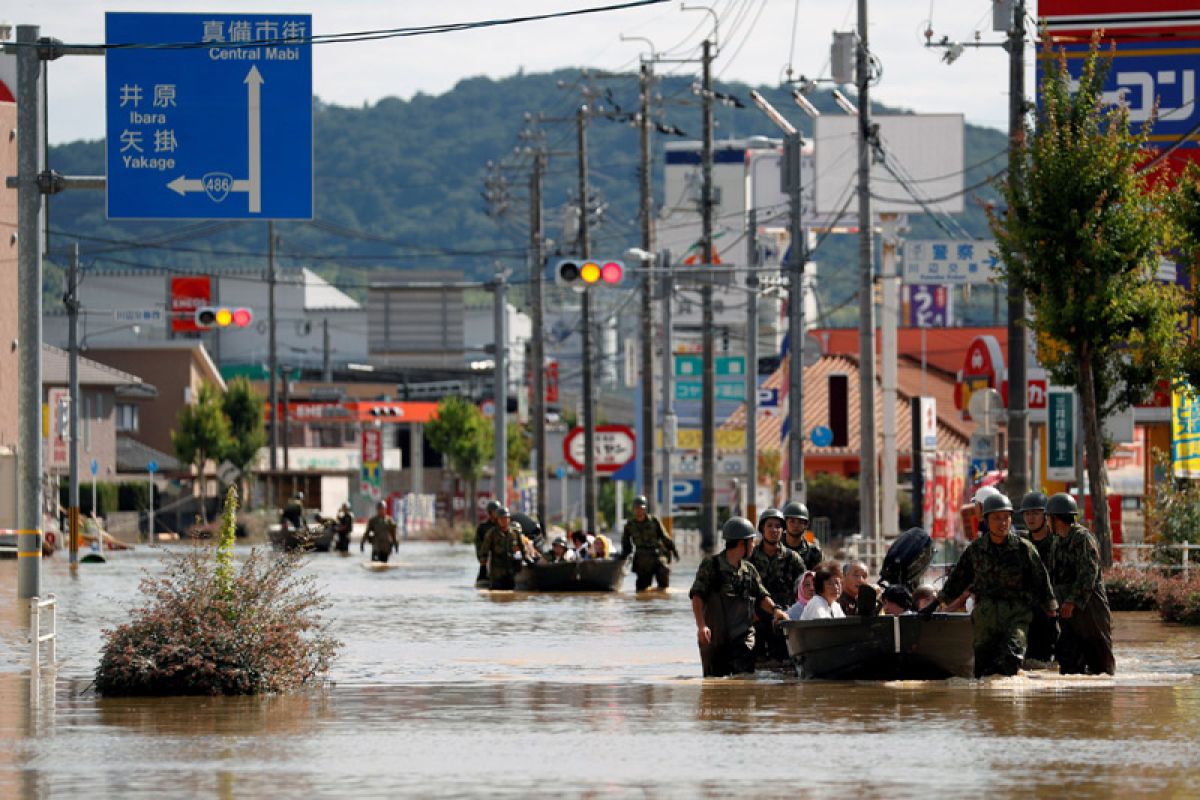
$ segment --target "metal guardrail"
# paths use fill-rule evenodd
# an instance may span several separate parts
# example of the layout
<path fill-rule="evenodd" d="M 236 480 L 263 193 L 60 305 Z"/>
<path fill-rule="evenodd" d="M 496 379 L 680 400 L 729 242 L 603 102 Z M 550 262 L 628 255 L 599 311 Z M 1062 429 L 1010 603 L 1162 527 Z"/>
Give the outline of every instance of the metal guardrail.
<path fill-rule="evenodd" d="M 1118 561 L 1121 565 L 1141 568 L 1146 567 L 1166 568 L 1175 571 L 1179 571 L 1186 579 L 1189 575 L 1193 552 L 1200 553 L 1200 544 L 1184 543 L 1167 544 L 1159 543 L 1125 544 L 1113 544 L 1114 553 L 1120 553 L 1121 557 Z M 1179 558 L 1177 563 L 1166 563 L 1162 560 L 1153 558 L 1157 553 L 1179 551 Z M 1133 555 L 1130 559 L 1127 555 Z"/>
<path fill-rule="evenodd" d="M 36 596 L 30 599 L 31 682 L 30 696 L 32 705 L 37 706 L 40 700 L 41 688 L 41 644 L 48 643 L 48 656 L 47 663 L 53 668 L 56 663 L 56 639 L 57 635 L 56 614 L 57 599 L 55 594 L 49 594 L 44 601 Z M 43 608 L 49 608 L 49 632 L 43 635 L 41 620 Z"/>

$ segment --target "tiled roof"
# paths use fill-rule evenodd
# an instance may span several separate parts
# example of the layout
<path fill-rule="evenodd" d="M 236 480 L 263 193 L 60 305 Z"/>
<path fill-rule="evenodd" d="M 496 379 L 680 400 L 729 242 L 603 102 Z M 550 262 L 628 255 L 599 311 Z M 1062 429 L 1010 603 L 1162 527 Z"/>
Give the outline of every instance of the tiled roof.
<path fill-rule="evenodd" d="M 927 371 L 923 391 L 920 366 L 902 357 L 898 362 L 896 408 L 898 454 L 909 454 L 912 448 L 910 398 L 923 394 L 937 398 L 938 428 L 938 451 L 967 450 L 973 424 L 962 420 L 953 403 L 953 382 L 939 372 Z M 828 379 L 831 375 L 844 374 L 849 377 L 848 410 L 849 443 L 846 447 L 816 447 L 810 443 L 806 444 L 805 453 L 816 456 L 856 456 L 860 448 L 860 430 L 858 368 L 857 360 L 848 356 L 824 356 L 804 371 L 804 431 L 810 431 L 817 426 L 827 426 L 829 421 Z M 781 432 L 786 405 L 785 400 L 781 405 L 781 414 L 770 417 L 759 416 L 757 431 L 757 447 L 762 450 L 778 450 L 780 445 Z M 720 427 L 726 429 L 742 429 L 745 425 L 745 408 L 744 404 Z M 882 388 L 876 379 L 876 429 L 882 443 Z M 764 388 L 783 388 L 786 371 L 780 368 L 763 383 Z"/>
<path fill-rule="evenodd" d="M 1007 327 L 949 327 L 924 329 L 924 351 L 927 364 L 932 369 L 954 376 L 961 367 L 971 341 L 977 336 L 990 335 L 997 339 L 1005 364 L 1008 350 Z M 830 355 L 846 355 L 858 357 L 858 331 L 854 328 L 840 329 L 817 329 L 809 332 L 822 346 L 821 352 Z M 904 327 L 897 330 L 897 352 L 901 358 L 908 357 L 919 363 L 922 352 L 922 329 Z M 876 341 L 877 359 L 881 346 L 881 339 L 877 334 Z"/>
<path fill-rule="evenodd" d="M 82 356 L 78 360 L 79 382 L 81 386 L 117 386 L 143 383 L 142 379 L 135 375 L 108 366 Z M 68 383 L 69 371 L 69 360 L 67 351 L 43 343 L 42 381 L 44 385 L 64 386 Z"/>

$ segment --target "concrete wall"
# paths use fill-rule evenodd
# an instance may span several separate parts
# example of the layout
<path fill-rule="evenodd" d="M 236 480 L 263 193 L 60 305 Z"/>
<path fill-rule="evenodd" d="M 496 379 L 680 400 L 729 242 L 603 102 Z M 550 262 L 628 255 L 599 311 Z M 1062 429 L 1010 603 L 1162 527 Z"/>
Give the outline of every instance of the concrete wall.
<path fill-rule="evenodd" d="M 17 276 L 17 243 L 15 239 L 17 220 L 17 190 L 6 188 L 0 181 L 0 446 L 16 447 L 18 434 L 18 354 L 14 345 L 18 333 Z M 16 175 L 16 137 L 10 135 L 16 127 L 16 105 L 12 103 L 0 103 L 0 176 Z"/>

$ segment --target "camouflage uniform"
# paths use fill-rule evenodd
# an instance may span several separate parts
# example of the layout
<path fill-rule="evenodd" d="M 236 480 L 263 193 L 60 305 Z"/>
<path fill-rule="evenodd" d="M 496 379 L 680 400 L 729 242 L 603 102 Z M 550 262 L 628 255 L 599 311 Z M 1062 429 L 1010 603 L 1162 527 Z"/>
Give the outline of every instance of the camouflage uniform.
<path fill-rule="evenodd" d="M 1041 614 L 1035 607 L 1028 633 L 1027 658 L 1047 663 L 1053 659 L 1055 641 L 1058 636 L 1058 625 L 1056 620 Z M 1040 540 L 1035 540 L 1029 532 L 1023 532 L 1021 536 L 1033 544 L 1045 568 L 1049 571 L 1051 563 L 1051 557 L 1055 536 L 1049 528 L 1048 520 L 1045 527 L 1046 535 Z"/>
<path fill-rule="evenodd" d="M 335 549 L 339 552 L 349 552 L 350 541 L 354 523 L 354 516 L 348 511 L 340 511 L 335 521 L 336 542 Z"/>
<path fill-rule="evenodd" d="M 305 530 L 303 505 L 297 499 L 291 499 L 285 506 L 280 515 L 280 523 L 288 525 L 293 529 L 303 532 Z"/>
<path fill-rule="evenodd" d="M 1115 661 L 1112 648 L 1112 618 L 1100 570 L 1100 559 L 1097 543 L 1090 531 L 1076 523 L 1065 536 L 1055 535 L 1050 573 L 1055 593 L 1060 604 L 1071 603 L 1075 606 L 1071 619 L 1061 619 L 1056 650 L 1061 674 L 1115 674 Z"/>
<path fill-rule="evenodd" d="M 670 571 L 668 554 L 677 554 L 676 546 L 656 516 L 647 515 L 646 519 L 640 522 L 635 519 L 628 520 L 623 530 L 621 547 L 623 557 L 633 553 L 632 569 L 636 576 L 636 591 L 646 590 L 655 579 L 659 587 L 664 589 L 669 586 Z"/>
<path fill-rule="evenodd" d="M 489 517 L 478 525 L 475 534 L 475 543 L 476 559 L 481 562 L 476 579 L 476 583 L 488 581 L 488 574 L 486 561 L 487 555 L 483 549 L 483 541 L 488 531 L 497 525 L 491 517 Z"/>
<path fill-rule="evenodd" d="M 396 535 L 397 524 L 387 516 L 377 514 L 368 521 L 364 535 L 364 539 L 372 543 L 372 561 L 386 563 L 393 548 L 398 542 Z"/>
<path fill-rule="evenodd" d="M 689 593 L 689 598 L 700 597 L 704 605 L 704 622 L 712 633 L 711 645 L 699 646 L 704 677 L 717 677 L 754 671 L 755 632 L 754 627 L 755 609 L 763 599 L 770 596 L 753 565 L 745 558 L 735 568 L 731 565 L 723 552 L 705 558 L 701 563 Z"/>
<path fill-rule="evenodd" d="M 819 546 L 814 542 L 808 541 L 807 537 L 802 535 L 802 539 L 800 545 L 796 547 L 786 544 L 786 533 L 782 541 L 785 548 L 791 550 L 799 555 L 806 570 L 813 570 L 822 562 L 822 553 Z M 794 597 L 791 602 L 795 602 Z"/>
<path fill-rule="evenodd" d="M 769 556 L 763 546 L 756 547 L 749 560 L 759 574 L 762 583 L 778 608 L 787 609 L 796 602 L 796 584 L 805 571 L 804 563 L 797 552 L 781 545 L 776 556 Z M 756 620 L 756 643 L 755 654 L 757 659 L 788 659 L 786 636 L 775 626 L 772 618 L 759 613 Z"/>
<path fill-rule="evenodd" d="M 486 532 L 481 548 L 483 556 L 488 558 L 489 589 L 514 589 L 516 574 L 524 564 L 524 544 L 520 525 L 513 520 L 505 532 L 497 525 L 492 525 Z"/>
<path fill-rule="evenodd" d="M 937 599 L 944 603 L 952 602 L 970 588 L 976 597 L 972 614 L 976 678 L 991 674 L 1014 675 L 1021 666 L 1024 656 L 1028 628 L 1035 608 L 1052 613 L 1057 607 L 1050 581 L 1034 546 L 1011 531 L 1000 544 L 995 544 L 989 535 L 984 535 L 972 542 L 963 553 Z"/>

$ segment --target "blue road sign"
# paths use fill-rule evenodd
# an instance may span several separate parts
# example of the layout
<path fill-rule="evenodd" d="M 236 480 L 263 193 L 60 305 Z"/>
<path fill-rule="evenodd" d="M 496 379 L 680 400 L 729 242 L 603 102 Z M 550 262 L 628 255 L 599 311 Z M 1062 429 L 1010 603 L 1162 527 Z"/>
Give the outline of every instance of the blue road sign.
<path fill-rule="evenodd" d="M 90 463 L 90 472 L 92 476 L 97 475 L 98 471 L 98 461 L 93 458 Z"/>
<path fill-rule="evenodd" d="M 108 218 L 175 219 L 312 219 L 312 101 L 311 14 L 218 14 L 110 12 L 106 14 L 107 208 Z M 118 47 L 112 45 L 160 45 Z"/>
<path fill-rule="evenodd" d="M 147 463 L 147 471 L 153 474 L 157 472 L 159 468 L 157 461 L 152 460 Z"/>
<path fill-rule="evenodd" d="M 823 426 L 815 426 L 812 430 L 810 436 L 810 442 L 817 447 L 827 447 L 833 442 L 833 433 L 830 428 Z"/>

